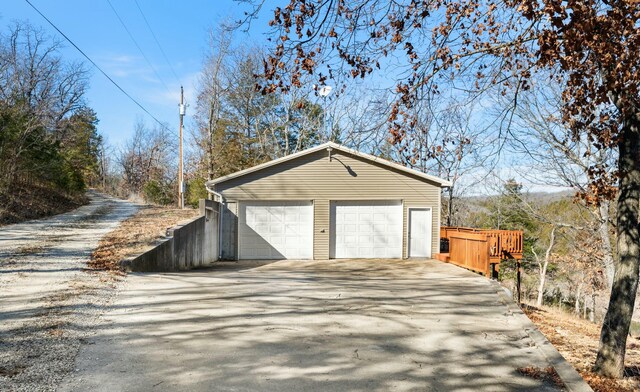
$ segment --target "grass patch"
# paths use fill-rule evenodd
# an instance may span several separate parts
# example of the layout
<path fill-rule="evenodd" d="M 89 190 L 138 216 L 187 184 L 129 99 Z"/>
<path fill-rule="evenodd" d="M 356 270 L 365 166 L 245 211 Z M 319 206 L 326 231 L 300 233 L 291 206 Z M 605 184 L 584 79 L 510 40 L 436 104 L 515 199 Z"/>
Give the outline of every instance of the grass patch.
<path fill-rule="evenodd" d="M 634 321 L 631 322 L 630 331 L 630 335 L 637 338 L 638 337 L 640 337 L 640 322 Z"/>

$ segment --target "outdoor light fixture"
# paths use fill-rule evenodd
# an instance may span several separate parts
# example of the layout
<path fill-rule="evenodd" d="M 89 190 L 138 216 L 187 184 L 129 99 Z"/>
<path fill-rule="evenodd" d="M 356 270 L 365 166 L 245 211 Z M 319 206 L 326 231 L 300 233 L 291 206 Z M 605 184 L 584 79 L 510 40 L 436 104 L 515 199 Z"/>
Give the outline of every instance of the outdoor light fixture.
<path fill-rule="evenodd" d="M 314 84 L 313 88 L 322 99 L 323 100 L 322 115 L 322 124 L 323 130 L 326 130 L 326 102 L 327 96 L 331 93 L 332 89 L 332 87 L 327 85 L 318 86 Z M 329 150 L 329 156 L 331 162 L 331 158 L 330 151 L 332 150 Z"/>

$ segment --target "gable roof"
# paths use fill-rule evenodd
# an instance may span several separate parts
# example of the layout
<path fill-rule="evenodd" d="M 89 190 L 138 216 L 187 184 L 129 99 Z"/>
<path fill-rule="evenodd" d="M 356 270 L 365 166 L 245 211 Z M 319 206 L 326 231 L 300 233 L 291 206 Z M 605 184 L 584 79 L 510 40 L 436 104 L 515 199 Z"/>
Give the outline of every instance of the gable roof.
<path fill-rule="evenodd" d="M 372 161 L 397 170 L 416 176 L 438 184 L 442 187 L 449 187 L 453 184 L 450 181 L 409 168 L 393 162 L 368 154 L 357 151 L 333 142 L 329 142 L 289 155 L 246 169 L 205 182 L 208 187 L 232 179 L 246 175 L 251 173 L 295 159 L 299 157 L 329 148 L 343 152 Z"/>

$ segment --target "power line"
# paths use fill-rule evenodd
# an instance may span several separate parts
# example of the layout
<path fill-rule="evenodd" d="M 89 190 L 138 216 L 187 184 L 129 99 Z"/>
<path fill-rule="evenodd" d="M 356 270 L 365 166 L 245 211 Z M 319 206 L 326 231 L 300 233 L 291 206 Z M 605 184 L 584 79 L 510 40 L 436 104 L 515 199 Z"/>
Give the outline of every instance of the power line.
<path fill-rule="evenodd" d="M 107 2 L 121 24 L 134 44 L 142 55 L 145 60 L 160 81 L 166 89 L 171 95 L 171 92 L 167 85 L 157 71 L 144 52 L 141 47 L 135 39 L 133 35 L 129 29 L 112 4 L 110 0 L 107 0 Z"/>
<path fill-rule="evenodd" d="M 166 62 L 169 66 L 177 82 L 181 85 L 183 85 L 175 70 L 173 66 L 169 60 L 162 46 L 156 36 L 139 4 L 137 0 L 134 0 L 137 7 L 148 29 L 155 41 Z"/>
<path fill-rule="evenodd" d="M 76 49 L 97 69 L 119 90 L 128 98 L 162 127 L 170 131 L 175 135 L 175 132 L 170 129 L 153 115 L 147 109 L 128 93 L 117 83 L 100 67 L 81 49 L 49 19 L 34 5 L 32 4 L 30 0 L 24 0 L 42 17 L 60 34 Z"/>

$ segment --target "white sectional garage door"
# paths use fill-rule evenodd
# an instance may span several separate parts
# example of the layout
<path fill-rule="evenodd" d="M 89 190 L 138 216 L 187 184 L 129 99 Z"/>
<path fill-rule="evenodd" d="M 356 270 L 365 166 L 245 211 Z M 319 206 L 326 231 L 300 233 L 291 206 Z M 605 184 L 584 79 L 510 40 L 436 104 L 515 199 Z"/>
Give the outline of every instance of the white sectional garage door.
<path fill-rule="evenodd" d="M 331 203 L 331 239 L 330 258 L 402 258 L 402 226 L 403 218 L 401 201 L 336 201 Z"/>
<path fill-rule="evenodd" d="M 280 202 L 240 202 L 238 237 L 239 235 L 239 259 L 310 259 L 313 255 L 313 204 L 309 201 L 284 201 Z"/>

